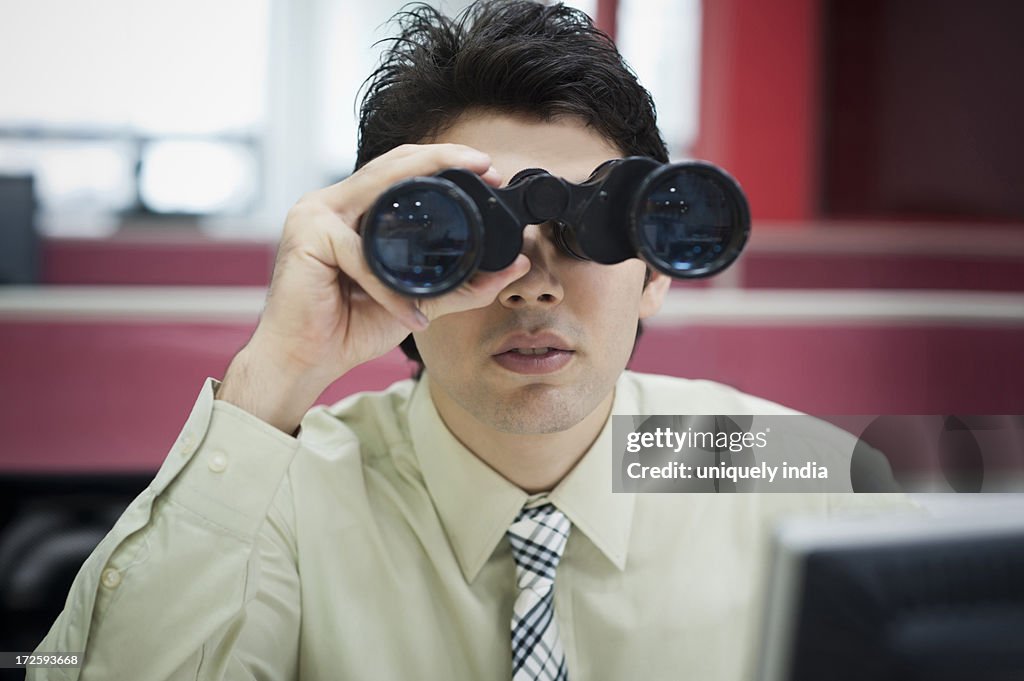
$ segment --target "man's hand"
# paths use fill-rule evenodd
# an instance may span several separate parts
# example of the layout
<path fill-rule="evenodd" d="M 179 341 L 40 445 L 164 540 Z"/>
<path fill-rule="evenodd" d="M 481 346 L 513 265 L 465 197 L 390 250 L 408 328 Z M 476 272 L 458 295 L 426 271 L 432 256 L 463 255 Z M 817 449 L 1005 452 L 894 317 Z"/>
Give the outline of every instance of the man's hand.
<path fill-rule="evenodd" d="M 353 368 L 393 349 L 409 332 L 425 329 L 430 320 L 442 315 L 489 305 L 502 289 L 528 271 L 530 262 L 522 254 L 506 269 L 496 273 L 478 272 L 470 281 L 451 293 L 417 303 L 390 290 L 371 272 L 363 256 L 362 238 L 358 232 L 359 218 L 389 186 L 412 176 L 427 176 L 449 167 L 464 167 L 480 175 L 488 183 L 497 187 L 501 180 L 486 154 L 460 144 L 402 145 L 373 160 L 344 181 L 303 196 L 288 213 L 264 310 L 250 342 L 233 358 L 217 396 L 253 414 L 285 432 L 292 433 L 307 410 L 327 386 Z"/>

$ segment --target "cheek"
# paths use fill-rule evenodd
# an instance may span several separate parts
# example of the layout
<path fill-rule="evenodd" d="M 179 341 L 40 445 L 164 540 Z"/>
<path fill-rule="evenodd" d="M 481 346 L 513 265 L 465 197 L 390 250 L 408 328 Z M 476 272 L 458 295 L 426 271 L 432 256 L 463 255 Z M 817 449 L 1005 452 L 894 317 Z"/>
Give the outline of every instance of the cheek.
<path fill-rule="evenodd" d="M 418 349 L 421 357 L 425 365 L 436 367 L 445 362 L 443 349 L 447 346 L 443 341 L 444 332 L 439 321 L 434 321 L 426 330 L 419 332 L 413 334 Z"/>
<path fill-rule="evenodd" d="M 617 355 L 624 350 L 628 353 L 632 348 L 641 301 L 644 273 L 644 265 L 634 260 L 610 266 L 595 266 L 599 269 L 578 284 L 575 306 L 581 319 L 586 320 L 592 334 L 600 334 L 608 352 Z"/>
<path fill-rule="evenodd" d="M 633 259 L 614 265 L 600 265 L 588 264 L 586 276 L 577 281 L 574 292 L 585 308 L 615 317 L 622 321 L 622 315 L 630 315 L 638 313 L 642 293 L 645 268 L 638 260 Z"/>
<path fill-rule="evenodd" d="M 467 356 L 467 350 L 470 340 L 466 323 L 460 323 L 459 314 L 450 314 L 433 321 L 426 330 L 413 334 L 422 359 L 427 366 L 432 365 L 436 368 L 456 366 L 462 363 L 459 359 L 465 360 Z"/>

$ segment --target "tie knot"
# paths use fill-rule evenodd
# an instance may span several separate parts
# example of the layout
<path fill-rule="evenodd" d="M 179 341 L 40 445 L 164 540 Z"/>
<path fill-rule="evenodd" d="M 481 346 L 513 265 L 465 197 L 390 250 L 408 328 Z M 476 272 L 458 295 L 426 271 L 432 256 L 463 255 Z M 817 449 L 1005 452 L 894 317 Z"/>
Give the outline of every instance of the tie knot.
<path fill-rule="evenodd" d="M 538 591 L 545 591 L 551 588 L 554 581 L 556 569 L 562 556 L 571 526 L 569 519 L 550 502 L 538 507 L 522 509 L 509 529 L 508 534 L 516 566 L 518 585 L 520 589 L 532 588 Z"/>

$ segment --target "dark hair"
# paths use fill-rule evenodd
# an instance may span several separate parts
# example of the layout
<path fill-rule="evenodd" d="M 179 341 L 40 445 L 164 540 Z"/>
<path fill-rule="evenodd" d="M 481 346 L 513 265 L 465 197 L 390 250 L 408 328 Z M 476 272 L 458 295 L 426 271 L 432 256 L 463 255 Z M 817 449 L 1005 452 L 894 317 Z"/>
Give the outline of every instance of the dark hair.
<path fill-rule="evenodd" d="M 489 109 L 547 120 L 565 116 L 578 117 L 628 155 L 644 155 L 667 163 L 668 150 L 657 128 L 654 102 L 606 34 L 597 29 L 584 12 L 559 4 L 547 6 L 528 0 L 478 0 L 452 19 L 424 3 L 411 4 L 393 17 L 400 30 L 384 53 L 380 65 L 363 84 L 366 90 L 361 103 L 356 169 L 400 144 L 421 142 L 441 133 L 469 109 Z M 423 365 L 411 334 L 400 344 L 407 357 Z"/>

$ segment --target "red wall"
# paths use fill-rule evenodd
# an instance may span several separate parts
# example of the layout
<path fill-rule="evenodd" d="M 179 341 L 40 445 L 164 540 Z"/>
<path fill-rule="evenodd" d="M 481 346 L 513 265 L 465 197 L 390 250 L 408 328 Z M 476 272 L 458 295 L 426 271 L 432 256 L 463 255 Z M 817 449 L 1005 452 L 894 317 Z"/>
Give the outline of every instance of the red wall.
<path fill-rule="evenodd" d="M 155 468 L 172 442 L 205 376 L 219 376 L 251 331 L 251 325 L 4 321 L 0 323 L 0 354 L 7 360 L 0 372 L 5 408 L 0 411 L 0 427 L 8 435 L 0 455 L 0 470 L 111 469 Z M 1024 413 L 1024 326 L 764 325 L 734 323 L 648 330 L 633 368 L 696 378 L 711 378 L 812 413 Z M 808 228 L 798 236 L 812 236 L 818 222 L 822 9 L 825 0 L 704 0 L 700 134 L 694 154 L 726 167 L 747 190 L 757 231 L 768 219 Z M 752 288 L 913 288 L 1024 291 L 1023 253 L 942 255 L 909 252 L 831 253 L 750 249 L 732 274 L 736 286 Z M 49 242 L 44 246 L 43 281 L 58 284 L 142 284 L 266 285 L 274 257 L 272 244 L 221 244 L 194 237 L 120 237 L 104 242 Z M 398 351 L 357 370 L 325 394 L 327 402 L 362 389 L 380 388 L 410 372 Z M 609 29 L 615 2 L 601 0 L 601 24 Z"/>
<path fill-rule="evenodd" d="M 818 190 L 816 153 L 818 134 L 820 1 L 816 0 L 709 0 L 703 3 L 701 98 L 699 132 L 694 155 L 723 166 L 741 183 L 748 195 L 754 219 L 806 220 L 814 216 Z"/>
<path fill-rule="evenodd" d="M 221 377 L 232 356 L 247 341 L 252 325 L 119 322 L 5 322 L 0 325 L 0 350 L 7 361 L 0 372 L 5 407 L 0 412 L 0 432 L 5 433 L 0 455 L 0 471 L 137 471 L 157 468 L 177 435 L 206 376 Z M 747 392 L 815 414 L 909 414 L 1024 413 L 1024 354 L 1024 328 L 882 325 L 790 325 L 724 324 L 671 329 L 651 327 L 644 333 L 632 369 L 725 382 Z M 411 366 L 398 350 L 358 368 L 330 388 L 320 402 L 332 402 L 357 391 L 379 389 L 411 375 Z"/>

